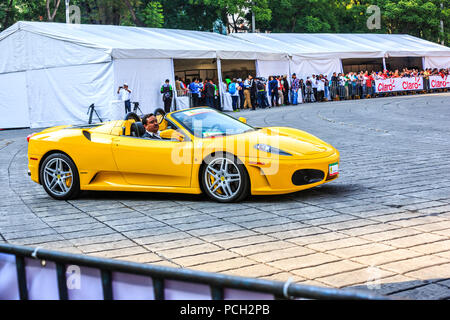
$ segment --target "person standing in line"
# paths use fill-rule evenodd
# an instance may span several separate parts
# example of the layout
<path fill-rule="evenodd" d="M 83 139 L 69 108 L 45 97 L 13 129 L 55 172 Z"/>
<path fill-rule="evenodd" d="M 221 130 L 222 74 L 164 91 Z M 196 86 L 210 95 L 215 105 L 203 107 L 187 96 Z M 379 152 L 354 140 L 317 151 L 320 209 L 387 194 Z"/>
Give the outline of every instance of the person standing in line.
<path fill-rule="evenodd" d="M 317 93 L 318 81 L 317 76 L 313 74 L 312 76 L 311 83 L 312 88 L 313 92 L 314 101 L 317 101 Z"/>
<path fill-rule="evenodd" d="M 164 84 L 162 85 L 161 90 L 162 97 L 164 105 L 164 109 L 166 113 L 170 112 L 173 96 L 173 89 L 170 83 L 169 79 L 166 79 Z"/>
<path fill-rule="evenodd" d="M 318 102 L 322 102 L 324 97 L 325 83 L 325 81 L 322 75 L 318 75 L 316 79 L 317 83 L 317 100 Z"/>
<path fill-rule="evenodd" d="M 282 80 L 283 90 L 284 99 L 284 103 L 285 105 L 289 105 L 290 104 L 289 99 L 289 92 L 290 86 L 287 77 L 287 75 L 285 75 Z"/>
<path fill-rule="evenodd" d="M 278 81 L 272 76 L 270 76 L 269 79 L 269 93 L 271 97 L 271 103 L 272 107 L 277 106 L 278 106 Z"/>
<path fill-rule="evenodd" d="M 282 76 L 277 76 L 276 79 L 277 80 L 278 92 L 279 106 L 284 105 L 283 84 L 282 86 L 281 77 Z"/>
<path fill-rule="evenodd" d="M 252 108 L 251 96 L 251 92 L 252 78 L 250 74 L 247 79 L 244 82 L 244 93 L 245 99 L 243 107 L 244 109 L 251 108 Z"/>
<path fill-rule="evenodd" d="M 252 106 L 252 110 L 255 110 L 257 105 L 257 93 L 256 82 L 254 78 L 250 75 L 250 93 Z"/>
<path fill-rule="evenodd" d="M 244 102 L 245 98 L 244 91 L 244 83 L 241 78 L 238 78 L 237 81 L 238 81 L 239 89 L 239 109 L 243 109 L 244 107 Z"/>
<path fill-rule="evenodd" d="M 191 94 L 192 103 L 192 107 L 197 107 L 199 104 L 199 92 L 200 94 L 198 80 L 197 78 L 194 78 L 192 82 L 189 85 L 189 90 Z"/>
<path fill-rule="evenodd" d="M 239 95 L 239 90 L 238 88 L 239 86 L 236 79 L 234 77 L 230 83 L 229 83 L 228 87 L 228 91 L 231 96 L 232 100 L 232 104 L 233 112 L 239 111 L 238 105 Z"/>
<path fill-rule="evenodd" d="M 215 88 L 212 82 L 212 80 L 208 79 L 206 79 L 206 82 L 204 86 L 205 96 L 206 101 L 206 105 L 211 108 L 214 108 L 214 104 Z"/>
<path fill-rule="evenodd" d="M 265 85 L 262 79 L 261 78 L 257 78 L 256 80 L 257 94 L 257 102 L 260 108 L 266 108 L 267 106 L 265 97 L 266 93 L 265 89 Z"/>
<path fill-rule="evenodd" d="M 199 95 L 198 93 L 199 99 L 199 105 L 203 105 L 205 104 L 204 93 L 203 94 L 204 85 L 203 80 L 200 78 L 198 82 L 199 90 Z"/>
<path fill-rule="evenodd" d="M 300 86 L 300 82 L 295 73 L 292 74 L 291 89 L 291 102 L 293 105 L 297 105 L 298 103 L 298 93 Z"/>
<path fill-rule="evenodd" d="M 128 87 L 127 83 L 124 83 L 122 87 L 121 85 L 118 89 L 117 94 L 119 94 L 121 99 L 124 103 L 125 111 L 126 114 L 130 112 L 131 112 L 131 104 L 130 99 L 131 95 L 131 91 Z"/>

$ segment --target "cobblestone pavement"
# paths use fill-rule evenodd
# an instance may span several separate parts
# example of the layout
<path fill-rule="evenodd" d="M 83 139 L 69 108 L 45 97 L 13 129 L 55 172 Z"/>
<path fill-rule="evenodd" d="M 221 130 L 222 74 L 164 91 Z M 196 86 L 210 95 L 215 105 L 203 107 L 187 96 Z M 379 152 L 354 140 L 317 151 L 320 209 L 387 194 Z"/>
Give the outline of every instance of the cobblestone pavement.
<path fill-rule="evenodd" d="M 285 281 L 292 277 L 296 282 L 331 287 L 355 287 L 384 294 L 420 299 L 450 299 L 450 93 L 439 94 L 303 105 L 254 111 L 243 111 L 233 116 L 246 116 L 250 124 L 261 126 L 291 126 L 310 132 L 335 146 L 341 153 L 341 176 L 336 181 L 309 190 L 282 196 L 256 196 L 237 204 L 220 204 L 208 201 L 205 197 L 171 194 L 90 192 L 73 201 L 56 201 L 49 198 L 41 186 L 32 183 L 26 173 L 26 135 L 34 130 L 0 130 L 0 241 L 138 262 Z"/>

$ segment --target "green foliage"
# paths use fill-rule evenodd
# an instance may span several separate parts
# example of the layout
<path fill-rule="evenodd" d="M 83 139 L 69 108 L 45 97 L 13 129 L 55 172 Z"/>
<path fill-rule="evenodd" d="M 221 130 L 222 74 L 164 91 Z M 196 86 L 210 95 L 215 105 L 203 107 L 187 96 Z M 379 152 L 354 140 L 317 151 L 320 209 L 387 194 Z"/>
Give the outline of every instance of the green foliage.
<path fill-rule="evenodd" d="M 79 6 L 82 14 L 81 22 L 93 24 L 109 24 L 212 31 L 215 23 L 223 24 L 228 32 L 237 31 L 243 22 L 251 29 L 252 11 L 256 21 L 256 29 L 262 32 L 285 32 L 308 33 L 330 32 L 335 33 L 400 33 L 413 35 L 432 41 L 450 43 L 450 0 L 157 0 L 71 0 L 70 3 Z M 32 21 L 48 21 L 46 5 L 47 0 L 0 0 L 0 32 L 19 20 Z M 366 24 L 369 14 L 365 12 L 370 5 L 377 5 L 381 11 L 381 29 L 369 30 Z M 65 22 L 65 9 L 64 0 L 61 0 L 54 22 Z M 444 22 L 444 32 L 441 32 L 440 21 Z M 56 0 L 49 0 L 53 9 Z M 441 2 L 445 8 L 440 7 Z"/>
<path fill-rule="evenodd" d="M 142 22 L 148 27 L 152 27 L 156 28 L 161 27 L 164 25 L 164 21 L 163 8 L 161 3 L 157 1 L 147 3 L 147 5 L 141 10 L 140 14 Z"/>

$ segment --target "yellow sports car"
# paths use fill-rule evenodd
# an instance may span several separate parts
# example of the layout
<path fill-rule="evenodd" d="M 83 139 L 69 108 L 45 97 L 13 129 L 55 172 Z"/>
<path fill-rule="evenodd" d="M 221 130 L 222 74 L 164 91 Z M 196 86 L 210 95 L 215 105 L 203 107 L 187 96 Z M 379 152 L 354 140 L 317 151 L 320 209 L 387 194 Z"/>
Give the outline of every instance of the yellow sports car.
<path fill-rule="evenodd" d="M 246 118 L 236 119 L 210 108 L 201 107 L 165 113 L 160 108 L 155 113 L 159 126 L 159 134 L 162 139 L 148 139 L 143 137 L 145 130 L 140 118 L 134 113 L 128 114 L 125 119 L 83 126 L 60 126 L 47 129 L 29 136 L 28 157 L 29 174 L 32 180 L 41 184 L 49 195 L 56 199 L 73 199 L 83 190 L 161 192 L 168 192 L 198 194 L 205 192 L 211 199 L 221 202 L 233 202 L 242 200 L 248 195 L 285 194 L 313 187 L 335 179 L 339 176 L 339 153 L 335 148 L 314 136 L 301 130 L 285 127 L 256 128 L 246 124 Z"/>

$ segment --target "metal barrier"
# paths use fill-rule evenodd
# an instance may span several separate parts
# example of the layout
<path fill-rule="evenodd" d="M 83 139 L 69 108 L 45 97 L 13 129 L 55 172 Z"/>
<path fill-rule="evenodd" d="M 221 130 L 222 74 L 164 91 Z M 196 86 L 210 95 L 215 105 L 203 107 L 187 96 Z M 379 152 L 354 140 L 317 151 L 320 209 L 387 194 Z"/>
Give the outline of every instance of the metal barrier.
<path fill-rule="evenodd" d="M 100 292 L 96 299 L 112 300 L 117 299 L 141 299 L 170 300 L 175 299 L 194 300 L 207 299 L 211 300 L 242 299 L 251 300 L 274 299 L 295 299 L 299 298 L 314 299 L 366 299 L 385 300 L 390 298 L 373 294 L 363 291 L 326 288 L 297 284 L 290 282 L 283 282 L 249 278 L 213 273 L 144 264 L 86 256 L 8 244 L 0 244 L 0 299 L 12 299 L 14 290 L 18 291 L 17 297 L 22 300 L 35 299 L 54 299 L 66 300 L 86 297 L 74 295 L 73 291 L 81 288 L 69 288 L 69 282 L 73 276 L 72 272 L 78 268 L 81 277 L 85 272 L 82 285 L 86 292 L 86 286 L 92 299 L 92 292 Z"/>

